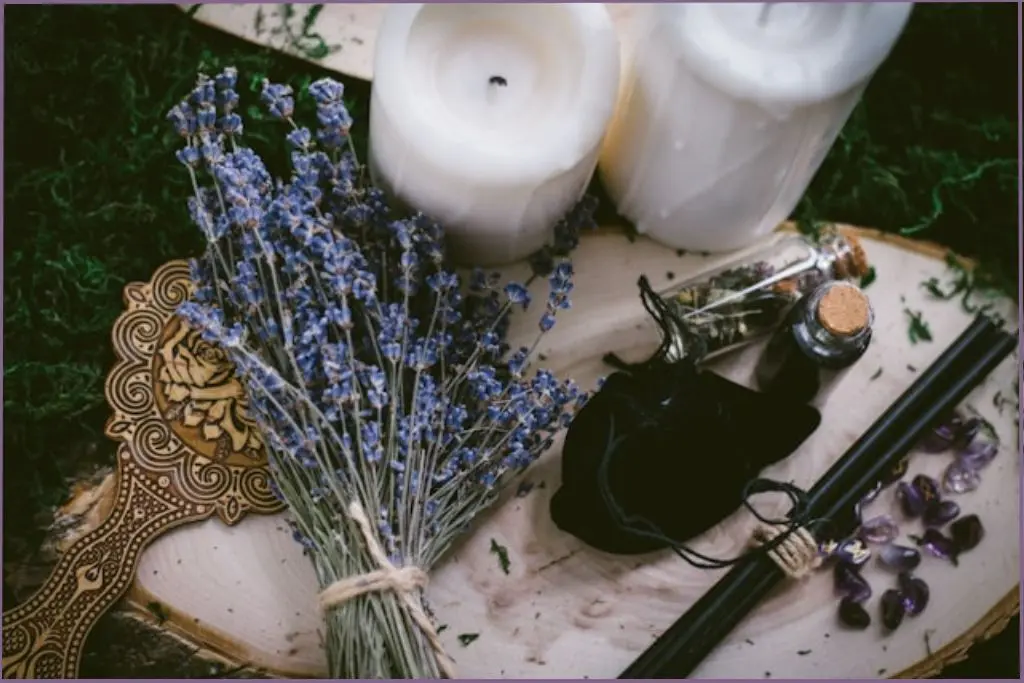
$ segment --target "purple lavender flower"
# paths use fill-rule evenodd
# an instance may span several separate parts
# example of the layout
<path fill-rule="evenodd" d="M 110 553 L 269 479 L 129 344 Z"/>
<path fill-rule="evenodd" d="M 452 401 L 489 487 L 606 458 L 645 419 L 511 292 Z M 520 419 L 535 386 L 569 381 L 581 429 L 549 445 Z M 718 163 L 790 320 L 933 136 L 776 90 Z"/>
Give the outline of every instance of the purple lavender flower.
<path fill-rule="evenodd" d="M 530 366 L 536 343 L 511 351 L 507 339 L 510 314 L 522 315 L 530 299 L 530 282 L 502 285 L 498 274 L 477 271 L 467 280 L 446 266 L 443 228 L 424 215 L 396 215 L 379 189 L 361 183 L 364 174 L 350 147 L 351 118 L 344 105 L 342 85 L 326 78 L 309 85 L 319 126 L 314 132 L 293 122 L 294 94 L 289 86 L 265 82 L 259 98 L 272 117 L 288 121 L 282 132 L 290 151 L 291 170 L 286 177 L 273 178 L 258 154 L 243 145 L 236 70 L 226 69 L 213 79 L 201 77 L 187 99 L 170 110 L 167 118 L 184 143 L 178 156 L 196 183 L 189 213 L 208 241 L 206 255 L 190 264 L 196 295 L 178 311 L 185 323 L 228 352 L 247 390 L 250 410 L 265 435 L 277 492 L 289 503 L 308 548 L 316 555 L 325 537 L 310 533 L 322 519 L 343 520 L 353 499 L 372 512 L 386 552 L 398 562 L 407 557 L 428 568 L 474 515 L 493 500 L 498 490 L 548 448 L 588 396 L 576 384 Z M 567 257 L 583 229 L 592 223 L 593 201 L 587 197 L 555 227 L 555 243 L 548 246 L 547 299 L 538 316 L 541 335 L 554 325 L 558 312 L 570 308 L 574 272 Z"/>
<path fill-rule="evenodd" d="M 166 118 L 172 125 L 178 135 L 184 138 L 194 135 L 197 129 L 197 124 L 196 115 L 190 104 L 186 102 L 182 102 L 172 108 L 168 113 Z"/>
<path fill-rule="evenodd" d="M 268 81 L 264 82 L 261 94 L 261 99 L 273 117 L 281 119 L 289 119 L 292 115 L 294 111 L 294 105 L 293 92 L 290 86 L 279 84 L 274 84 Z"/>
<path fill-rule="evenodd" d="M 524 310 L 528 307 L 531 298 L 528 289 L 521 284 L 514 282 L 509 282 L 505 288 L 505 293 L 508 299 L 511 304 L 521 306 Z"/>

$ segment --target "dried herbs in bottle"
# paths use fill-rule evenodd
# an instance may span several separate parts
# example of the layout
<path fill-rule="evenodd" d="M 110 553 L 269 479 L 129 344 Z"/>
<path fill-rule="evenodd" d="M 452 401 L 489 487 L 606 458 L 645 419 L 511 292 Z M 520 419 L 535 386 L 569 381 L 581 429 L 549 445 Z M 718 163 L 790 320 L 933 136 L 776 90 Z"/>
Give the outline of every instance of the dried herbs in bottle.
<path fill-rule="evenodd" d="M 863 356 L 869 345 L 872 333 L 873 312 L 866 296 L 858 287 L 849 282 L 833 281 L 821 285 L 801 299 L 788 313 L 783 325 L 772 335 L 756 367 L 755 374 L 759 388 L 766 393 L 784 395 L 787 399 L 805 403 L 824 400 L 824 390 L 841 374 Z"/>
<path fill-rule="evenodd" d="M 868 271 L 868 263 L 863 249 L 856 239 L 831 230 L 816 239 L 801 235 L 781 235 L 767 245 L 744 255 L 719 268 L 688 280 L 658 293 L 678 328 L 667 350 L 666 359 L 670 361 L 689 356 L 704 360 L 767 336 L 780 325 L 791 307 L 801 298 L 823 282 L 859 278 Z"/>

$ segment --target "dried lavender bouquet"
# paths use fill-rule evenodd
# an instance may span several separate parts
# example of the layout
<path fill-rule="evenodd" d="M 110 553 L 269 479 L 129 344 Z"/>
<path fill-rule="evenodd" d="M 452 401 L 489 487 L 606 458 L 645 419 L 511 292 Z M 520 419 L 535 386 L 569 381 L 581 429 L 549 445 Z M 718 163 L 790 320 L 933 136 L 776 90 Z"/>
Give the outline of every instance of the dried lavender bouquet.
<path fill-rule="evenodd" d="M 258 155 L 242 144 L 235 69 L 211 79 L 200 75 L 195 90 L 167 116 L 185 143 L 177 155 L 193 181 L 190 214 L 209 242 L 205 255 L 191 264 L 196 296 L 179 310 L 186 323 L 226 350 L 244 381 L 252 414 L 265 434 L 276 489 L 289 508 L 297 539 L 305 545 L 315 566 L 327 621 L 327 650 L 331 678 L 434 678 L 454 675 L 423 598 L 426 574 L 473 519 L 494 501 L 505 484 L 543 452 L 587 396 L 573 383 L 542 370 L 526 375 L 533 347 L 510 352 L 505 340 L 510 311 L 530 303 L 528 287 L 476 271 L 466 281 L 445 265 L 442 228 L 422 216 L 393 215 L 379 190 L 365 184 L 348 135 L 351 123 L 339 83 L 326 78 L 308 86 L 320 125 L 315 133 L 295 123 L 293 91 L 285 85 L 265 83 L 260 97 L 271 115 L 283 121 L 291 154 L 291 177 L 274 179 Z M 554 325 L 557 311 L 568 307 L 573 268 L 566 259 L 548 259 L 550 294 L 539 319 L 538 339 Z M 580 206 L 556 228 L 555 254 L 566 254 L 591 207 Z"/>

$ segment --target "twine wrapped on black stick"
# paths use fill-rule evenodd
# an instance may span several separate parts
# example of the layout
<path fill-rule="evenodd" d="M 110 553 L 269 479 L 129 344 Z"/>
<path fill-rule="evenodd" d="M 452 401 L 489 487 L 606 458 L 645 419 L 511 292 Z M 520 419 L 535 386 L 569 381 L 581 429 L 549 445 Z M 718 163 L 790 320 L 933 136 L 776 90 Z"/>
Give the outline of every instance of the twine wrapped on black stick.
<path fill-rule="evenodd" d="M 1018 343 L 1015 336 L 1003 331 L 984 315 L 979 315 L 972 324 L 864 434 L 807 493 L 803 512 L 807 519 L 838 519 L 870 490 L 898 460 L 908 453 L 915 443 L 940 416 L 952 409 L 1009 355 Z M 773 560 L 762 554 L 755 554 L 736 566 L 708 591 L 619 677 L 623 679 L 686 678 L 785 575 Z"/>

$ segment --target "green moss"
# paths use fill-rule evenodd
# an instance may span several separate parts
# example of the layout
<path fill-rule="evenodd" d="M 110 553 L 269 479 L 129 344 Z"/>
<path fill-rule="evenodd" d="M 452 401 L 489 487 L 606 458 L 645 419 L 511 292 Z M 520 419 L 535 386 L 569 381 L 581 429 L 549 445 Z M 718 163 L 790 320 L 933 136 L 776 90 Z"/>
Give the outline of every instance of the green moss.
<path fill-rule="evenodd" d="M 919 4 L 893 53 L 874 78 L 796 213 L 803 218 L 822 218 L 875 227 L 942 243 L 961 253 L 982 259 L 989 280 L 1016 297 L 1018 290 L 1017 54 L 1016 50 L 1017 10 L 1015 4 Z"/>
<path fill-rule="evenodd" d="M 6 10 L 4 290 L 5 339 L 4 406 L 5 547 L 10 534 L 39 536 L 27 519 L 64 495 L 66 481 L 94 464 L 111 460 L 113 447 L 101 434 L 108 412 L 103 395 L 104 379 L 114 361 L 110 339 L 111 325 L 123 309 L 121 290 L 127 282 L 148 279 L 159 264 L 198 252 L 200 239 L 186 216 L 187 177 L 172 156 L 176 143 L 165 121 L 166 110 L 191 88 L 197 69 L 234 63 L 250 81 L 240 94 L 251 103 L 264 76 L 300 85 L 325 74 L 314 67 L 202 27 L 171 6 L 15 6 Z M 279 127 L 250 117 L 246 132 L 254 145 L 278 151 L 271 160 L 283 165 Z M 368 86 L 359 82 L 350 87 L 354 114 L 365 119 Z M 312 106 L 301 97 L 298 106 Z"/>

